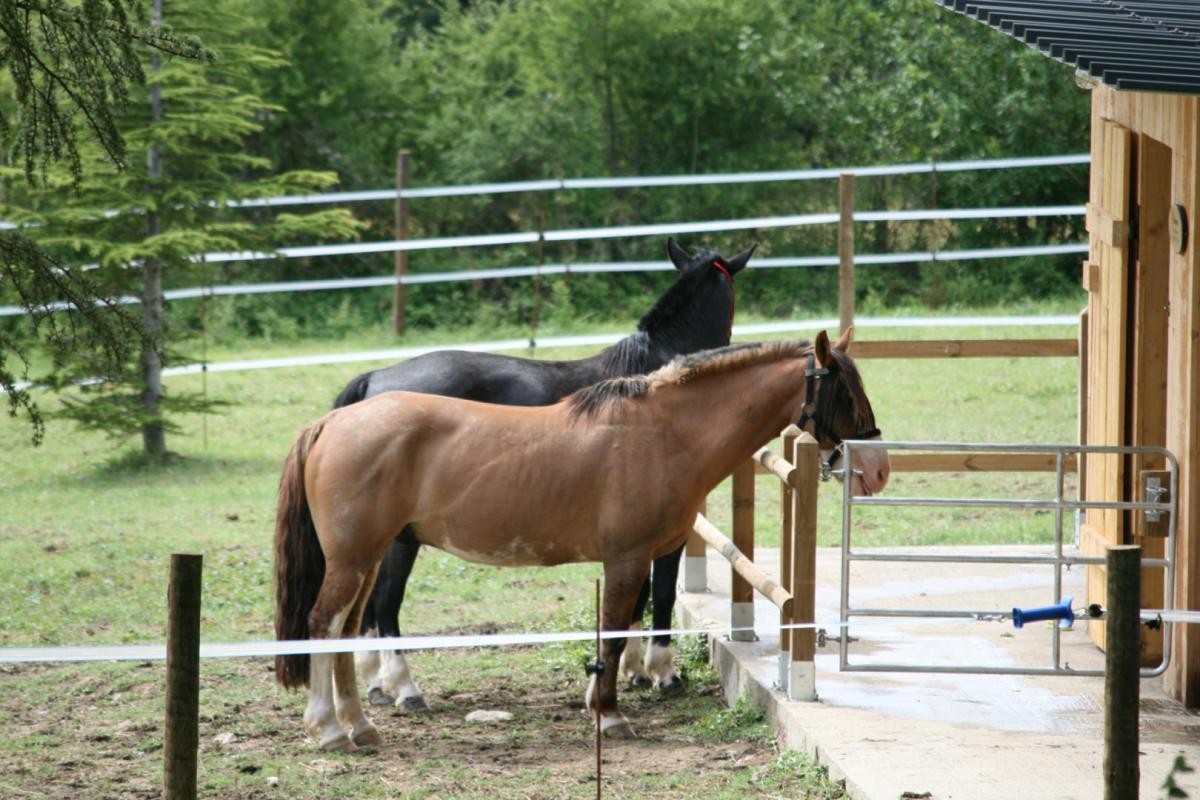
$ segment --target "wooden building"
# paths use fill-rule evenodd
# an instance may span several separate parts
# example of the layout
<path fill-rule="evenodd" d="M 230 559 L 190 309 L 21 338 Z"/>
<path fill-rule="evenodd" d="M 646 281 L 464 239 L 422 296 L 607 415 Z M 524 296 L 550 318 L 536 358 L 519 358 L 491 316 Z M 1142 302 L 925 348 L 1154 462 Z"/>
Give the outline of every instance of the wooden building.
<path fill-rule="evenodd" d="M 1091 92 L 1091 170 L 1087 225 L 1091 250 L 1081 273 L 1089 298 L 1081 327 L 1087 342 L 1081 350 L 1081 437 L 1086 444 L 1161 446 L 1171 451 L 1180 463 L 1174 608 L 1200 610 L 1200 259 L 1195 221 L 1200 207 L 1200 7 L 1194 0 L 1058 0 L 1054 2 L 935 0 L 938 4 L 983 23 L 1075 68 L 1074 81 Z M 1092 455 L 1081 465 L 1083 493 L 1087 500 L 1144 499 L 1146 481 L 1157 477 L 1164 465 L 1154 458 Z M 1100 554 L 1108 543 L 1140 543 L 1147 557 L 1164 551 L 1161 526 L 1146 523 L 1143 513 L 1089 510 L 1081 530 L 1081 544 L 1087 554 Z M 1164 678 L 1166 690 L 1192 708 L 1200 705 L 1200 625 L 1174 625 L 1171 660 Z M 1165 590 L 1161 570 L 1145 570 L 1143 577 L 1143 608 L 1162 608 Z M 1088 601 L 1104 603 L 1102 568 L 1090 568 Z M 1146 660 L 1158 664 L 1162 641 L 1151 634 L 1144 638 Z"/>

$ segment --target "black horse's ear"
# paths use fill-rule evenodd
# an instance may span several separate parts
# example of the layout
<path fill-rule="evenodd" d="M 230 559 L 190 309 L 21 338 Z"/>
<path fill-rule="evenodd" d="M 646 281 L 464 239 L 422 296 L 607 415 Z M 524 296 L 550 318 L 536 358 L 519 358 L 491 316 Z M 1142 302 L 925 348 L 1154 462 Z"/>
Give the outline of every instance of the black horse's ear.
<path fill-rule="evenodd" d="M 682 271 L 688 267 L 692 259 L 690 255 L 678 244 L 673 237 L 669 237 L 667 243 L 667 253 L 670 260 L 674 265 L 676 269 Z"/>
<path fill-rule="evenodd" d="M 747 263 L 757 247 L 757 242 L 743 252 L 739 253 L 727 261 L 726 267 L 730 275 L 735 275 L 746 267 Z"/>
<path fill-rule="evenodd" d="M 831 363 L 830 342 L 826 331 L 822 330 L 817 335 L 813 344 L 813 352 L 817 366 L 824 367 L 828 367 Z"/>

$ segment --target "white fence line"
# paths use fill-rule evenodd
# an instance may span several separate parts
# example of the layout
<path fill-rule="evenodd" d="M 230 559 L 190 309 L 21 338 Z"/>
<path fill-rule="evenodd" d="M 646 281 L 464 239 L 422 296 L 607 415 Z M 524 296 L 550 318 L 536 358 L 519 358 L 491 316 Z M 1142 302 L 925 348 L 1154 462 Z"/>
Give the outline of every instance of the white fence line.
<path fill-rule="evenodd" d="M 557 275 L 672 271 L 674 267 L 662 261 L 635 261 L 608 263 L 561 263 L 500 268 L 348 278 L 189 287 L 163 291 L 166 301 L 207 297 L 351 289 L 439 283 Z M 1084 253 L 1088 252 L 1088 243 L 944 251 L 916 251 L 903 253 L 857 254 L 854 263 L 862 265 L 939 262 Z M 753 261 L 754 270 L 785 268 L 835 266 L 839 263 L 838 255 L 822 256 L 758 258 Z M 0 306 L 0 317 L 27 314 L 23 306 Z M 137 304 L 142 301 L 139 297 L 129 295 L 112 299 L 117 304 Z M 65 301 L 47 305 L 49 311 L 71 310 L 73 306 Z"/>
<path fill-rule="evenodd" d="M 532 340 L 527 338 L 456 344 L 450 343 L 413 347 L 260 359 L 194 363 L 163 369 L 163 378 L 197 374 L 356 363 L 376 361 L 394 362 L 441 350 L 460 350 L 474 352 L 522 351 L 533 348 L 594 347 L 611 345 L 628 335 L 612 333 L 548 337 Z M 1041 316 L 888 317 L 855 317 L 855 328 L 866 328 L 1078 326 L 1078 315 L 1047 315 Z M 837 317 L 734 325 L 731 336 L 752 336 L 773 335 L 835 328 L 840 324 Z M 16 385 L 19 390 L 37 389 L 36 383 L 23 382 Z"/>
<path fill-rule="evenodd" d="M 220 263 L 287 258 L 299 258 L 359 254 L 406 252 L 440 249 L 572 241 L 671 235 L 834 224 L 839 223 L 839 216 L 835 211 L 811 214 L 740 219 L 555 230 L 542 232 L 522 232 L 330 245 L 283 247 L 271 252 L 244 251 L 206 254 L 196 257 L 210 263 Z M 1085 205 L 1061 205 L 958 209 L 935 209 L 855 212 L 854 222 L 953 220 L 1061 216 L 1083 216 Z"/>
<path fill-rule="evenodd" d="M 595 334 L 541 338 L 532 342 L 527 338 L 463 344 L 446 344 L 367 351 L 191 364 L 163 369 L 163 377 L 210 373 L 355 363 L 373 361 L 398 361 L 440 350 L 464 350 L 474 352 L 525 351 L 533 345 L 537 348 L 587 347 L 611 345 L 629 334 Z M 942 317 L 883 318 L 855 317 L 855 328 L 922 327 L 971 327 L 1078 326 L 1078 315 L 1048 315 L 1050 316 Z M 733 337 L 771 335 L 836 328 L 839 324 L 838 318 L 825 318 L 735 325 L 732 332 Z"/>
<path fill-rule="evenodd" d="M 399 197 L 410 199 L 508 193 L 593 189 L 637 188 L 802 181 L 837 178 L 846 172 L 860 177 L 1072 165 L 1090 163 L 1090 153 L 1054 156 L 1028 157 L 941 162 L 921 162 L 912 164 L 708 174 L 534 180 L 530 181 L 451 186 L 353 191 L 306 195 L 295 195 L 229 202 L 228 206 L 241 208 L 394 200 Z"/>
<path fill-rule="evenodd" d="M 399 636 L 297 640 L 251 641 L 235 643 L 200 643 L 199 658 L 238 658 L 392 650 L 406 651 L 535 645 L 540 644 L 595 641 L 598 632 L 591 630 L 558 632 Z M 24 647 L 18 646 L 0 648 L 0 663 L 69 663 L 125 661 L 160 661 L 166 659 L 166 644 L 155 644 Z M 607 630 L 598 634 L 601 639 L 651 638 L 657 636 L 725 635 L 756 629 L 716 625 L 712 627 L 694 628 Z M 804 623 L 779 624 L 778 630 L 824 629 L 861 628 L 896 631 L 899 623 L 893 620 L 856 618 L 853 622 L 834 619 Z M 1180 624 L 1200 624 L 1200 612 L 1168 609 L 1141 609 L 1139 614 L 1141 621 Z M 911 617 L 903 620 L 904 627 L 916 624 L 945 625 L 946 619 Z M 1009 620 L 983 615 L 957 620 L 984 623 L 1005 623 Z M 1084 623 L 1095 621 L 1085 616 L 1077 616 L 1076 621 Z"/>

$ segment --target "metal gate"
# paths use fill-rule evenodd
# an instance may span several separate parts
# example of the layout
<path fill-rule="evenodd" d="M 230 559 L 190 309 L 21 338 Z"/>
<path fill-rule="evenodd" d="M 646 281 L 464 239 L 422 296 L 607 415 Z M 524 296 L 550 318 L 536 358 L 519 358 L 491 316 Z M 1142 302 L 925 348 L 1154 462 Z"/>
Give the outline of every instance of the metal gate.
<path fill-rule="evenodd" d="M 1174 561 L 1177 518 L 1178 464 L 1173 454 L 1163 448 L 1065 445 L 1024 445 L 862 441 L 846 441 L 844 463 L 851 464 L 853 451 L 866 448 L 932 453 L 1037 455 L 1054 458 L 1055 489 L 1052 497 L 993 498 L 853 496 L 850 481 L 843 481 L 842 551 L 841 556 L 839 662 L 841 671 L 1043 675 L 1047 674 L 1102 675 L 1104 670 L 1072 668 L 1061 663 L 1059 626 L 1054 625 L 1048 666 L 945 665 L 872 662 L 852 664 L 849 652 L 851 619 L 869 617 L 911 617 L 980 620 L 1012 619 L 1012 612 L 968 609 L 911 609 L 856 607 L 850 605 L 851 563 L 856 562 L 916 562 L 923 563 L 1032 564 L 1053 566 L 1052 604 L 1062 602 L 1063 569 L 1076 565 L 1104 564 L 1103 557 L 1089 557 L 1064 550 L 1064 524 L 1069 514 L 1074 538 L 1078 514 L 1091 509 L 1111 509 L 1166 516 L 1167 538 L 1164 558 L 1143 558 L 1142 566 L 1165 569 L 1164 610 L 1170 611 L 1174 589 Z M 1055 523 L 1052 551 L 1044 555 L 929 554 L 855 550 L 852 542 L 853 508 L 867 506 L 900 506 L 1001 508 L 1050 512 Z M 1064 486 L 1067 461 L 1073 457 L 1078 464 L 1086 454 L 1151 455 L 1162 457 L 1168 466 L 1169 482 L 1165 492 L 1149 490 L 1155 497 L 1142 500 L 1090 501 L 1065 497 Z M 1142 671 L 1143 677 L 1161 674 L 1170 662 L 1170 622 L 1164 622 L 1163 660 L 1156 666 Z"/>

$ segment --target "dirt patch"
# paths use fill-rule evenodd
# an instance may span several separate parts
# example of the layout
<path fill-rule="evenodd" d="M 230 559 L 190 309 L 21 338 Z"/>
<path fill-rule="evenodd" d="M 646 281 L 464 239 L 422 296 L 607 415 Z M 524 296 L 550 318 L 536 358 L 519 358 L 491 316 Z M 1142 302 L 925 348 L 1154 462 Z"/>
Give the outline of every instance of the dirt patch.
<path fill-rule="evenodd" d="M 199 795 L 214 798 L 378 797 L 595 798 L 596 756 L 592 724 L 583 708 L 583 678 L 548 669 L 524 674 L 483 675 L 464 690 L 456 680 L 427 679 L 423 687 L 434 713 L 415 715 L 384 708 L 367 709 L 385 743 L 351 756 L 320 753 L 302 732 L 303 693 L 281 693 L 263 661 L 205 663 L 201 696 Z M 0 747 L 0 796 L 16 798 L 156 798 L 161 796 L 162 744 L 162 664 L 109 666 L 98 676 L 84 666 L 36 666 L 0 672 L 0 713 L 8 741 Z M 692 798 L 696 797 L 805 796 L 799 776 L 781 768 L 775 746 L 761 725 L 754 734 L 715 739 L 695 732 L 697 720 L 716 718 L 717 729 L 726 710 L 714 685 L 697 682 L 683 698 L 665 699 L 650 691 L 625 691 L 621 701 L 639 736 L 633 741 L 603 741 L 602 767 L 604 797 Z M 513 719 L 497 723 L 467 722 L 467 714 L 480 709 L 510 711 Z"/>

